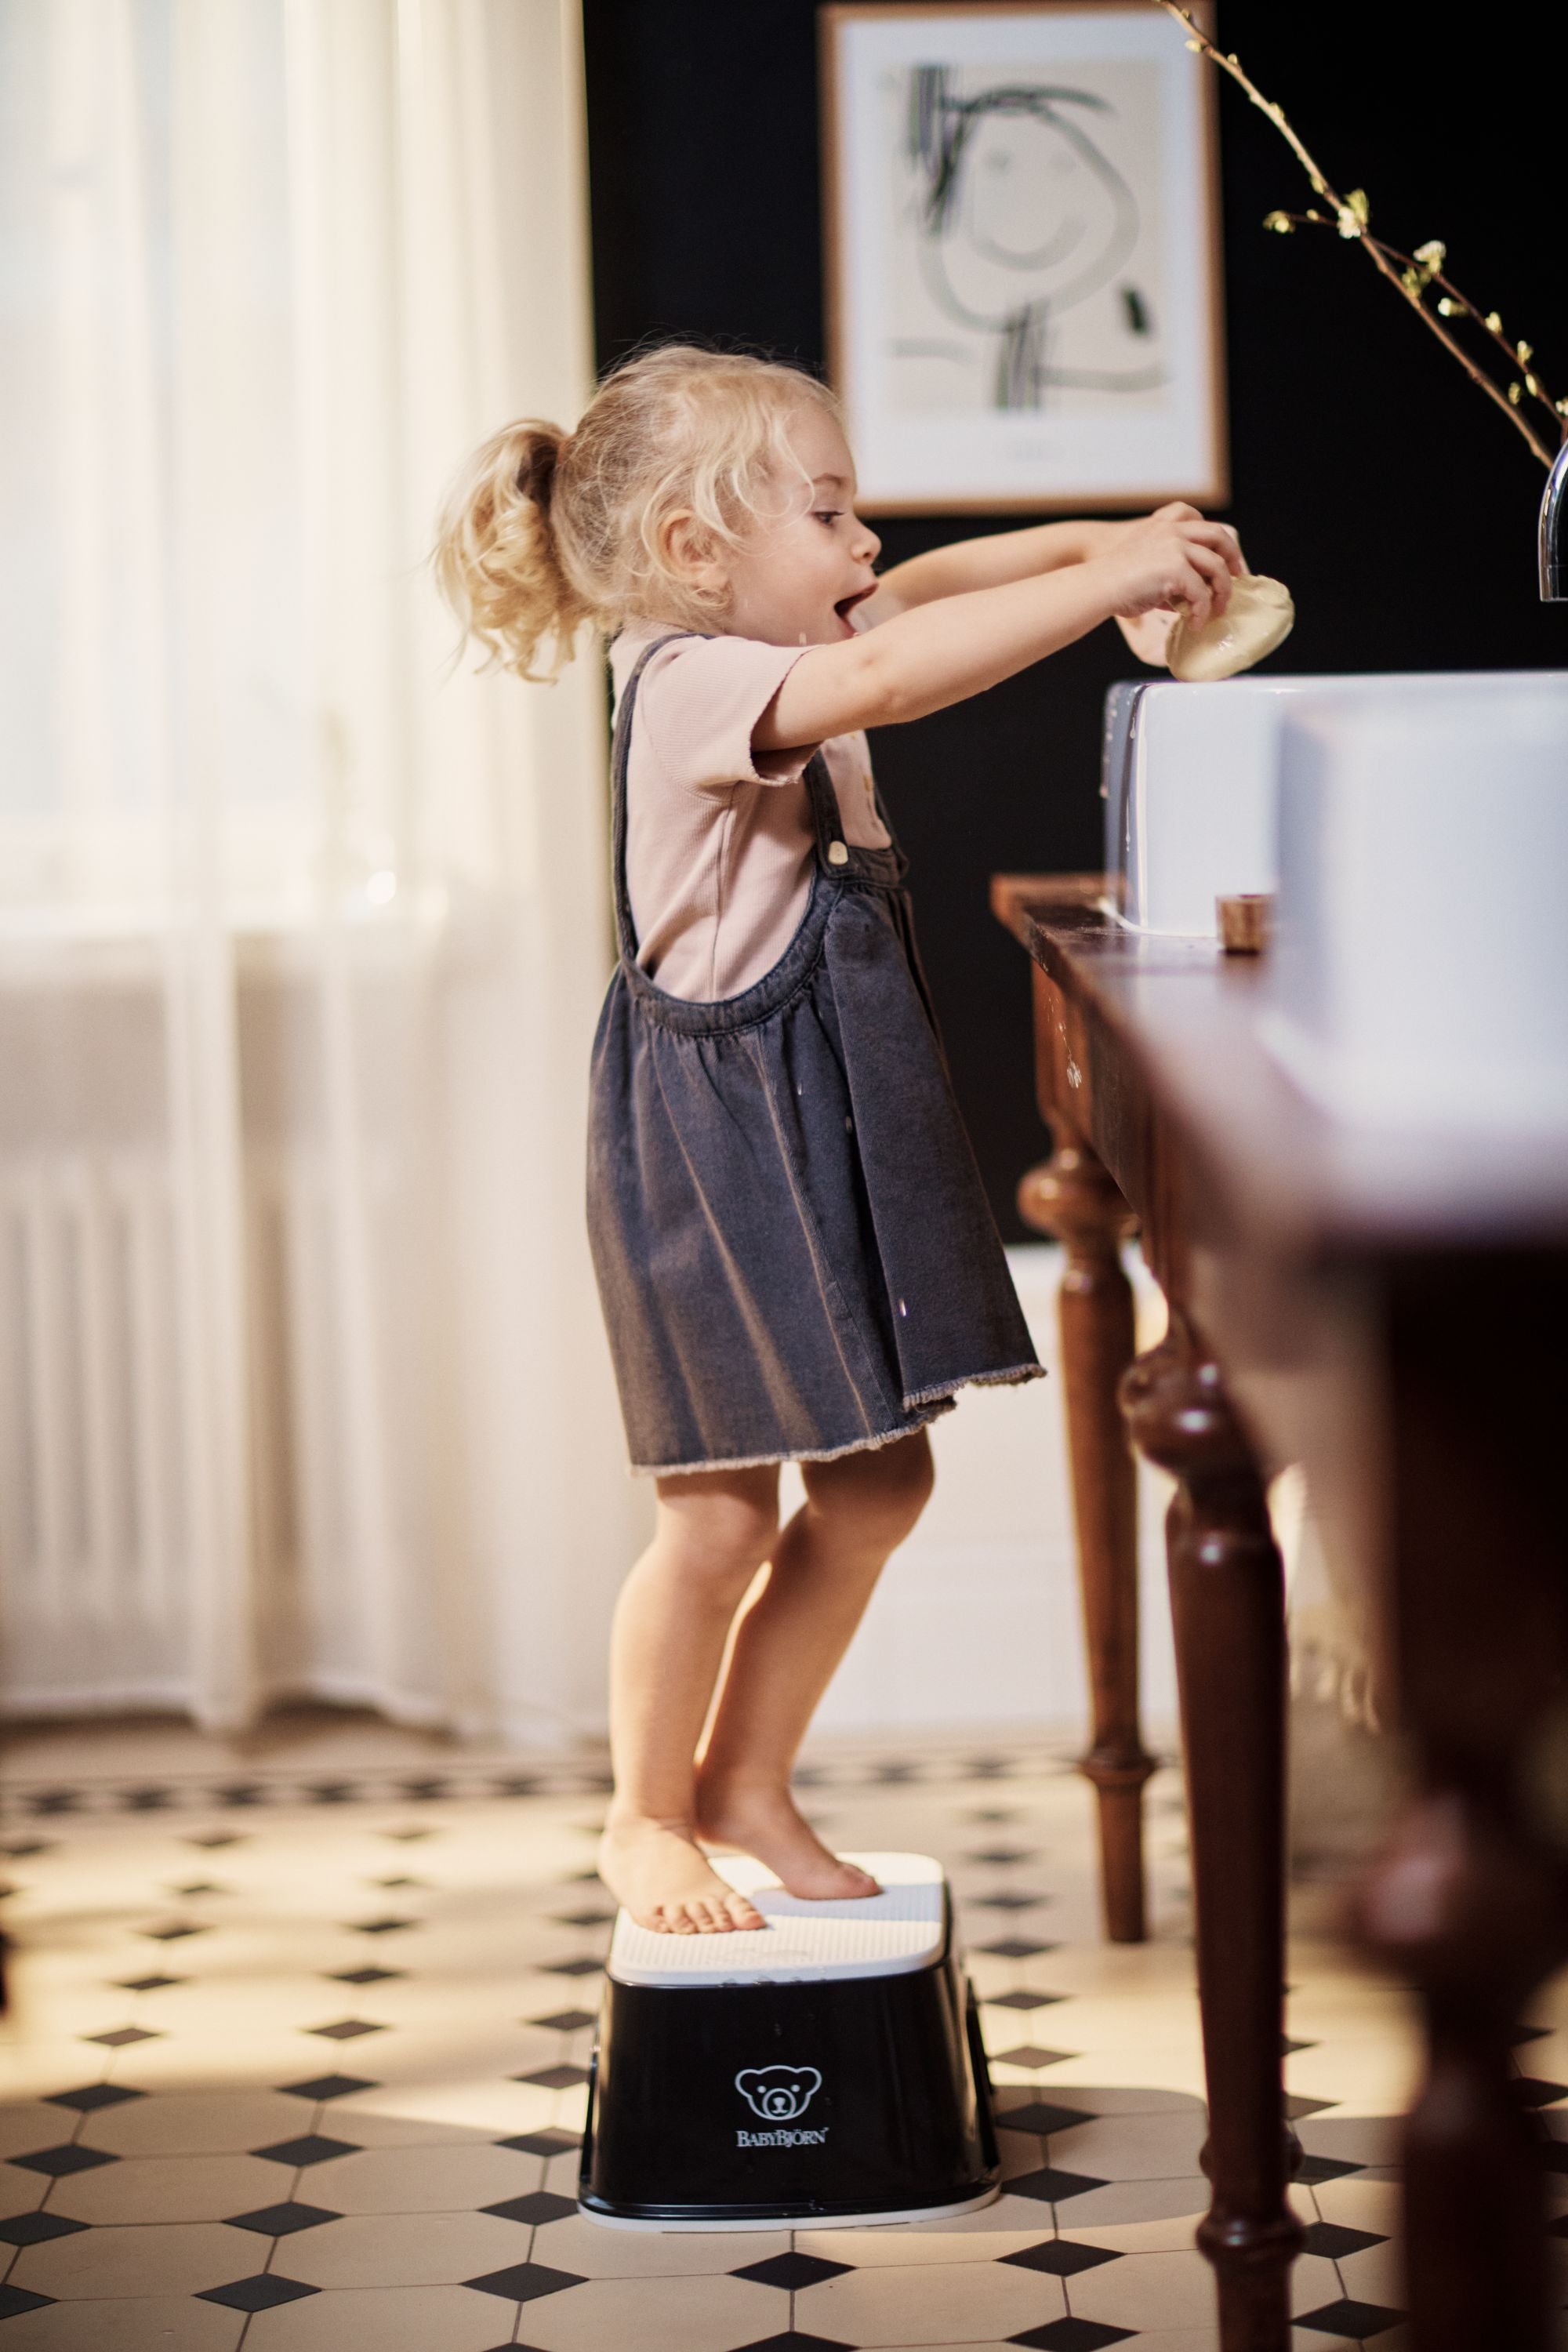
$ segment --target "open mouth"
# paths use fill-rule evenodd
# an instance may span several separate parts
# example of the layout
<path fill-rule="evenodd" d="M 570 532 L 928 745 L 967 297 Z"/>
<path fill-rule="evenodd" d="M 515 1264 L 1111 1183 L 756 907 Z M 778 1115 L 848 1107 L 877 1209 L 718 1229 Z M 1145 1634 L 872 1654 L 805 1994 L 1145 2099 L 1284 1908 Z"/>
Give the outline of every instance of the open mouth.
<path fill-rule="evenodd" d="M 853 633 L 854 624 L 851 616 L 856 609 L 876 593 L 876 583 L 871 585 L 856 592 L 837 601 L 834 608 L 842 624 Z"/>

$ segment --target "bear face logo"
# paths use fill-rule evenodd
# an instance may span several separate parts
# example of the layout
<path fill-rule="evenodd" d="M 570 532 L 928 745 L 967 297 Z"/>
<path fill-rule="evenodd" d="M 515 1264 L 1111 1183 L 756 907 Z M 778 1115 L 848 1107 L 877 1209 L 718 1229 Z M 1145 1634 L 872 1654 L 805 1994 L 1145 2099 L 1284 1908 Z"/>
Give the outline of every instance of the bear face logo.
<path fill-rule="evenodd" d="M 735 2086 L 758 2117 L 769 2122 L 793 2122 L 802 2116 L 822 2084 L 822 2074 L 813 2067 L 794 2068 L 776 2063 L 762 2069 L 743 2069 L 735 2079 Z"/>

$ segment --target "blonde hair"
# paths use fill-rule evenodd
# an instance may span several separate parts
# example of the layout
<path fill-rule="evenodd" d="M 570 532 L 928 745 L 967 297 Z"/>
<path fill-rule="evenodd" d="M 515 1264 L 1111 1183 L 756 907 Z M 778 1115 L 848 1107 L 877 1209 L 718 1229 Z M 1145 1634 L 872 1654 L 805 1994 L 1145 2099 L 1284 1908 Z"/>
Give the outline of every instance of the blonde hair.
<path fill-rule="evenodd" d="M 464 628 L 495 661 L 526 678 L 552 678 L 571 656 L 583 622 L 612 631 L 639 614 L 709 630 L 722 617 L 723 596 L 701 593 L 668 554 L 668 525 L 683 512 L 694 518 L 702 542 L 716 551 L 737 548 L 762 511 L 761 495 L 770 477 L 791 464 L 786 428 L 803 403 L 815 403 L 838 421 L 837 404 L 823 385 L 796 367 L 679 343 L 656 349 L 622 364 L 603 382 L 573 433 L 537 419 L 516 420 L 490 436 L 459 472 L 444 501 L 430 561 L 438 586 Z"/>

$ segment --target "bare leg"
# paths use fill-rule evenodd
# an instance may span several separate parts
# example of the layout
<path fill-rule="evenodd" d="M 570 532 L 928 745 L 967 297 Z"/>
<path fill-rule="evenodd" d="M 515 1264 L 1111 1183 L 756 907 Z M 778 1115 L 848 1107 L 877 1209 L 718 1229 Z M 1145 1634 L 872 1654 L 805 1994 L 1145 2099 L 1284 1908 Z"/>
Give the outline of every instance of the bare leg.
<path fill-rule="evenodd" d="M 843 1899 L 875 1891 L 875 1881 L 831 1853 L 798 1813 L 788 1792 L 792 1764 L 813 1714 L 858 1623 L 887 1556 L 912 1528 L 931 1491 L 933 1471 L 924 1431 L 895 1444 L 826 1463 L 802 1465 L 807 1497 L 775 1545 L 768 1579 L 740 1622 L 712 1731 L 698 1775 L 698 1832 L 714 1843 L 737 1846 L 765 1863 L 794 1895 Z"/>
<path fill-rule="evenodd" d="M 695 1842 L 694 1759 L 732 1618 L 750 1582 L 773 1549 L 777 1530 L 777 1471 L 769 1466 L 746 1471 L 706 1473 L 659 1480 L 655 1538 L 626 1580 L 616 1605 L 611 1641 L 611 1740 L 616 1786 L 599 1853 L 600 1874 L 621 1903 L 645 1927 L 671 1933 L 720 1933 L 764 1925 L 754 1907 L 718 1876 Z"/>

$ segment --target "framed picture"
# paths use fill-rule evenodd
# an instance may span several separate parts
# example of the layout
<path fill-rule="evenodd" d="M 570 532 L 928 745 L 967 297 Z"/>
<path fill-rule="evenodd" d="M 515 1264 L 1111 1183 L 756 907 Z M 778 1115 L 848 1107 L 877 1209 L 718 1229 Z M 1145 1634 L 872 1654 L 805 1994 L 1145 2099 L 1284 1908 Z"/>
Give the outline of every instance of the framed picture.
<path fill-rule="evenodd" d="M 1173 18 L 1146 0 L 1039 0 L 1030 5 L 888 5 L 876 1 L 820 11 L 830 369 L 845 403 L 865 509 L 880 513 L 1148 507 L 1179 496 L 1213 506 L 1227 497 L 1213 72 Z"/>

